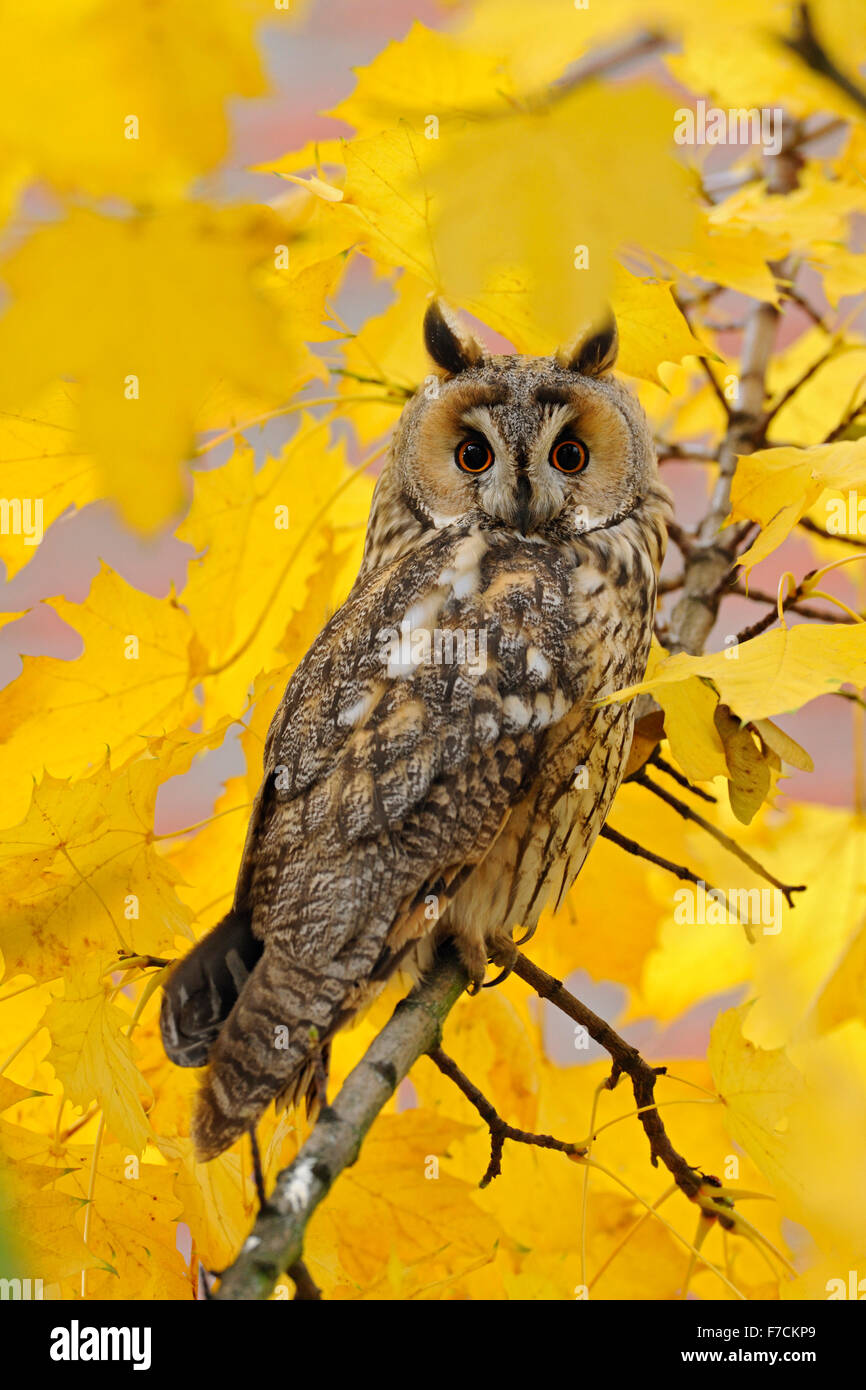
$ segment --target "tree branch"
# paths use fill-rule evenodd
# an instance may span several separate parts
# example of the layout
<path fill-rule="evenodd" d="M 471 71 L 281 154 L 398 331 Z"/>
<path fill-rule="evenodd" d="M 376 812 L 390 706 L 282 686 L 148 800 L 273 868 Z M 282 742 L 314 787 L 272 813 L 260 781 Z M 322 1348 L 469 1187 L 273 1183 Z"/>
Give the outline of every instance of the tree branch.
<path fill-rule="evenodd" d="M 558 1151 L 568 1155 L 585 1155 L 587 1147 L 557 1139 L 553 1136 L 525 1131 L 510 1125 L 502 1118 L 480 1090 L 442 1049 L 438 1047 L 431 1050 L 428 1055 L 441 1072 L 453 1082 L 486 1122 L 490 1131 L 491 1141 L 491 1157 L 486 1171 L 479 1184 L 482 1189 L 501 1173 L 501 1159 L 506 1139 L 532 1146 Z"/>
<path fill-rule="evenodd" d="M 753 871 L 780 891 L 790 907 L 795 907 L 792 894 L 806 891 L 806 885 L 785 885 L 731 838 L 685 803 L 649 778 L 645 769 L 641 769 L 631 780 L 644 787 L 666 803 L 684 819 L 696 823 L 721 845 Z"/>
<path fill-rule="evenodd" d="M 606 1084 L 612 1090 L 622 1074 L 628 1075 L 631 1081 L 640 1121 L 649 1142 L 651 1161 L 654 1167 L 661 1161 L 674 1178 L 678 1186 L 691 1201 L 696 1198 L 702 1186 L 703 1175 L 689 1164 L 672 1146 L 658 1112 L 654 1107 L 654 1089 L 657 1077 L 667 1069 L 651 1067 L 635 1048 L 624 1041 L 606 1021 L 602 1019 L 569 992 L 561 982 L 520 954 L 513 971 L 541 997 L 548 1000 L 585 1029 L 589 1036 L 609 1053 L 613 1061 L 613 1068 Z"/>
<path fill-rule="evenodd" d="M 719 452 L 719 468 L 711 500 L 685 564 L 685 581 L 682 596 L 673 610 L 668 627 L 668 647 L 671 652 L 685 651 L 694 655 L 702 652 L 718 615 L 720 605 L 745 531 L 735 525 L 722 530 L 730 510 L 731 486 L 738 456 L 754 452 L 763 443 L 765 424 L 764 396 L 766 375 L 781 312 L 771 303 L 761 302 L 751 312 L 743 336 L 740 367 L 737 409 L 728 413 L 726 430 Z M 797 126 L 787 122 L 780 153 L 767 159 L 767 191 L 781 195 L 795 189 L 802 157 L 797 150 Z M 785 264 L 773 264 L 770 268 L 777 279 L 787 278 Z M 715 389 L 719 386 L 710 372 Z"/>
<path fill-rule="evenodd" d="M 866 112 L 866 91 L 845 74 L 836 64 L 815 33 L 808 4 L 803 3 L 798 8 L 794 37 L 782 41 L 814 71 L 831 82 L 856 105 Z"/>

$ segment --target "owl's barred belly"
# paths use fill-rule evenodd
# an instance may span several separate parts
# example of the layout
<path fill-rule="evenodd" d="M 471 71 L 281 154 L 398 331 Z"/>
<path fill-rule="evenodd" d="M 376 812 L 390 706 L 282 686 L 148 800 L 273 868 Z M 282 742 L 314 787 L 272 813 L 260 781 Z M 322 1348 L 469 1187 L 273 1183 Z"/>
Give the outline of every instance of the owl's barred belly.
<path fill-rule="evenodd" d="M 632 705 L 615 705 L 576 710 L 553 734 L 557 736 L 542 764 L 540 777 L 527 796 L 515 806 L 488 854 L 457 894 L 442 922 L 466 954 L 483 954 L 504 965 L 513 952 L 512 933 L 517 926 L 531 936 L 545 907 L 558 907 L 573 884 L 607 816 L 627 762 L 634 720 Z"/>
<path fill-rule="evenodd" d="M 539 754 L 537 774 L 528 792 L 509 812 L 496 839 L 448 904 L 436 929 L 419 943 L 408 968 L 416 978 L 429 967 L 435 945 L 446 936 L 454 939 L 468 968 L 479 978 L 488 960 L 504 966 L 514 960 L 514 931 L 519 928 L 522 941 L 532 934 L 545 907 L 557 908 L 572 886 L 607 817 L 627 764 L 634 723 L 634 703 L 604 705 L 597 703 L 603 696 L 643 678 L 650 644 L 650 632 L 647 623 L 632 615 L 616 624 L 619 638 L 614 659 L 595 671 L 583 696 L 563 719 L 551 728 Z M 599 649 L 611 651 L 605 636 L 612 615 L 601 613 L 598 635 Z"/>

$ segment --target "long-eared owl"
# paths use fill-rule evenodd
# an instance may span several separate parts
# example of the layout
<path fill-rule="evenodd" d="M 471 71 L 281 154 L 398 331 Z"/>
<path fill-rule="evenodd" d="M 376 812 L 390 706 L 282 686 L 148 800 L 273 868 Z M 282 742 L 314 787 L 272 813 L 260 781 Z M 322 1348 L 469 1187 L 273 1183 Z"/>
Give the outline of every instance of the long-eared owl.
<path fill-rule="evenodd" d="M 375 489 L 361 570 L 348 597 L 321 632 L 291 678 L 266 740 L 264 779 L 251 816 L 232 910 L 174 969 L 165 988 L 161 1026 L 167 1054 L 180 1065 L 207 1066 L 192 1126 L 197 1153 L 211 1159 L 254 1124 L 272 1098 L 296 1100 L 320 1086 L 330 1038 L 362 1008 L 396 969 L 423 973 L 442 939 L 452 938 L 476 990 L 490 961 L 506 970 L 515 958 L 514 929 L 532 932 L 545 905 L 557 905 L 569 889 L 605 820 L 628 758 L 634 718 L 630 705 L 598 703 L 602 697 L 643 677 L 649 649 L 670 496 L 658 480 L 650 433 L 638 401 L 612 374 L 618 339 L 612 323 L 556 357 L 489 356 L 434 299 L 425 318 L 425 340 L 437 371 L 406 404 Z"/>

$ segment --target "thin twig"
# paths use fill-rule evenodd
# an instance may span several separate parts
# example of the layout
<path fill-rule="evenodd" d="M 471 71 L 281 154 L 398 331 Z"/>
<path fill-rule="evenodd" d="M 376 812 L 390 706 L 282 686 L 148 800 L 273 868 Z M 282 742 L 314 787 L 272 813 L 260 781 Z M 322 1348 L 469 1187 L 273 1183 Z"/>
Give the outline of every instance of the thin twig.
<path fill-rule="evenodd" d="M 844 535 L 834 535 L 808 517 L 802 517 L 797 524 L 803 529 L 824 539 L 844 543 L 859 548 L 866 548 L 866 539 Z"/>
<path fill-rule="evenodd" d="M 478 1112 L 489 1128 L 491 1141 L 491 1157 L 486 1171 L 479 1184 L 482 1189 L 501 1173 L 501 1159 L 506 1139 L 532 1146 L 559 1151 L 567 1155 L 585 1156 L 586 1147 L 571 1142 L 559 1140 L 549 1135 L 533 1133 L 518 1129 L 506 1123 L 479 1089 L 441 1048 L 430 1049 L 428 1055 L 441 1072 L 451 1080 Z"/>
<path fill-rule="evenodd" d="M 569 992 L 561 982 L 519 953 L 514 970 L 540 997 L 548 1000 L 585 1029 L 589 1036 L 611 1055 L 613 1066 L 607 1085 L 612 1090 L 622 1074 L 628 1075 L 631 1081 L 640 1121 L 649 1142 L 651 1163 L 655 1168 L 660 1159 L 690 1201 L 696 1199 L 705 1177 L 690 1165 L 672 1146 L 658 1112 L 654 1107 L 654 1090 L 657 1077 L 665 1072 L 665 1067 L 652 1067 L 643 1059 L 638 1051 L 619 1036 L 612 1027 Z"/>
<path fill-rule="evenodd" d="M 641 785 L 664 801 L 684 819 L 696 823 L 749 868 L 774 886 L 782 893 L 790 907 L 795 907 L 792 894 L 806 890 L 806 885 L 790 886 L 783 883 L 732 839 L 693 809 L 662 787 L 650 779 L 643 769 L 630 780 Z"/>
<path fill-rule="evenodd" d="M 838 353 L 838 344 L 834 339 L 823 354 L 819 356 L 781 396 L 770 408 L 765 415 L 762 428 L 765 433 L 773 420 L 783 408 L 819 370 Z"/>
<path fill-rule="evenodd" d="M 714 795 L 695 785 L 665 760 L 656 748 L 646 761 L 652 763 L 669 776 L 686 790 L 706 801 L 712 803 L 716 803 L 717 799 Z"/>
<path fill-rule="evenodd" d="M 797 9 L 794 37 L 782 39 L 783 43 L 796 54 L 814 71 L 831 82 L 856 105 L 866 112 L 866 91 L 838 67 L 815 33 L 808 4 L 803 3 Z"/>
<path fill-rule="evenodd" d="M 600 836 L 607 839 L 634 856 L 642 858 L 670 873 L 678 879 L 697 885 L 704 885 L 709 892 L 717 893 L 721 890 L 715 889 L 703 878 L 686 867 L 669 860 L 648 849 L 632 839 L 621 834 L 608 824 L 601 828 Z M 639 778 L 636 773 L 631 780 L 638 782 Z"/>

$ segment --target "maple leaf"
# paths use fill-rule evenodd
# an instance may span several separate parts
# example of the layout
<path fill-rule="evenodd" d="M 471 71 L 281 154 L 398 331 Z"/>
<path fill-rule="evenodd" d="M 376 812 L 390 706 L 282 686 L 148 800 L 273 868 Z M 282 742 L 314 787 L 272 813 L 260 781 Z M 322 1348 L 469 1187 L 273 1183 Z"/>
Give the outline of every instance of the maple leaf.
<path fill-rule="evenodd" d="M 736 709 L 741 720 L 761 719 L 796 708 L 814 698 L 849 682 L 860 687 L 866 680 L 866 625 L 860 623 L 842 627 L 818 623 L 773 629 L 739 645 L 732 660 L 732 650 L 696 657 L 680 653 L 662 660 L 650 679 L 617 692 L 603 703 L 621 700 L 697 676 L 711 680 L 725 703 Z"/>
<path fill-rule="evenodd" d="M 42 981 L 65 973 L 92 954 L 102 961 L 118 953 L 162 956 L 170 948 L 176 933 L 188 934 L 189 913 L 177 897 L 178 874 L 156 848 L 152 827 L 156 792 L 166 769 L 152 758 L 113 774 L 107 766 L 73 785 L 46 775 L 34 790 L 30 810 L 20 825 L 0 832 L 0 869 L 3 875 L 1 946 L 8 972 L 25 972 Z"/>
<path fill-rule="evenodd" d="M 256 471 L 252 450 L 240 447 L 222 469 L 196 473 L 192 506 L 177 535 L 195 546 L 196 556 L 190 563 L 187 583 L 179 597 L 209 658 L 203 669 L 208 724 L 241 710 L 250 687 L 259 674 L 285 665 L 280 646 L 293 615 L 309 607 L 315 614 L 313 637 L 353 578 L 361 557 L 364 536 L 357 516 L 369 501 L 373 481 L 346 465 L 343 446 L 327 447 L 328 422 L 304 417 L 298 432 L 279 454 Z M 322 536 L 325 529 L 341 542 L 322 556 Z"/>
<path fill-rule="evenodd" d="M 5 2 L 0 10 L 9 50 L 17 59 L 9 64 L 0 105 L 0 142 L 5 162 L 19 161 L 32 177 L 46 179 L 62 188 L 83 188 L 98 195 L 163 196 L 180 193 L 192 177 L 217 165 L 226 150 L 229 130 L 224 104 L 229 96 L 258 96 L 266 90 L 253 28 L 259 17 L 280 18 L 264 0 L 217 0 L 205 10 L 193 0 L 157 0 L 146 8 L 121 11 L 108 0 L 73 0 L 56 11 L 48 27 L 36 10 Z"/>
<path fill-rule="evenodd" d="M 758 537 L 738 559 L 747 572 L 780 545 L 798 522 L 827 489 L 845 490 L 854 489 L 866 482 L 866 440 L 851 442 L 842 441 L 810 448 L 771 448 L 739 459 L 732 486 L 731 501 L 731 521 L 748 519 L 760 522 L 762 529 Z"/>
<path fill-rule="evenodd" d="M 5 364 L 0 408 L 19 411 L 60 376 L 78 380 L 76 447 L 91 453 L 99 471 L 101 494 L 115 498 L 126 522 L 149 533 L 180 512 L 186 492 L 181 465 L 192 454 L 199 415 L 216 383 L 224 379 L 246 402 L 257 401 L 260 411 L 274 405 L 317 370 L 308 349 L 282 327 L 281 313 L 256 282 L 257 269 L 285 239 L 278 217 L 265 208 L 215 209 L 184 203 L 133 217 L 104 217 L 83 208 L 73 209 L 66 220 L 41 229 L 8 256 L 1 272 L 13 300 L 0 320 L 0 350 Z M 59 325 L 50 335 L 44 329 L 50 321 Z"/>
<path fill-rule="evenodd" d="M 47 388 L 40 397 L 26 405 L 0 412 L 0 458 L 6 497 L 30 501 L 30 526 L 4 527 L 0 533 L 0 555 L 6 567 L 6 578 L 10 579 L 33 558 L 43 533 L 70 505 L 80 508 L 100 497 L 100 484 L 96 467 L 88 454 L 76 441 L 76 392 L 72 383 L 62 382 Z M 38 490 L 32 486 L 38 476 Z"/>
<path fill-rule="evenodd" d="M 47 767 L 53 774 L 79 776 L 100 764 L 108 754 L 114 767 L 145 750 L 146 740 L 192 721 L 199 713 L 192 689 L 204 666 L 189 618 L 173 599 L 160 601 L 132 587 L 106 566 L 93 579 L 88 598 L 80 605 L 58 597 L 49 605 L 82 636 L 85 652 L 73 662 L 49 657 L 24 657 L 22 675 L 0 693 L 0 719 L 7 734 L 0 745 L 0 768 L 7 789 L 3 815 L 7 823 L 24 814 L 34 779 Z"/>
<path fill-rule="evenodd" d="M 147 1097 L 147 1088 L 135 1064 L 126 1031 L 130 1024 L 130 1015 L 110 1001 L 111 985 L 104 977 L 98 958 L 67 980 L 64 998 L 49 1005 L 42 1022 L 54 1038 L 49 1058 L 70 1102 L 85 1108 L 95 1100 L 103 1111 L 109 1132 L 138 1155 L 152 1137 L 141 1099 Z"/>
<path fill-rule="evenodd" d="M 187 1264 L 177 1247 L 177 1224 L 183 1210 L 173 1191 L 174 1180 L 170 1167 L 138 1161 L 120 1144 L 105 1144 L 99 1149 L 95 1182 L 90 1190 L 91 1151 L 84 1149 L 79 1152 L 89 1161 L 85 1167 L 66 1176 L 57 1183 L 57 1192 L 70 1194 L 89 1207 L 87 1249 L 96 1268 L 88 1268 L 85 1293 L 89 1299 L 188 1300 L 195 1296 Z M 65 1297 L 77 1296 L 81 1288 L 68 1286 L 62 1290 Z"/>

